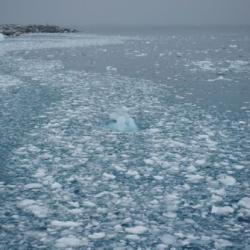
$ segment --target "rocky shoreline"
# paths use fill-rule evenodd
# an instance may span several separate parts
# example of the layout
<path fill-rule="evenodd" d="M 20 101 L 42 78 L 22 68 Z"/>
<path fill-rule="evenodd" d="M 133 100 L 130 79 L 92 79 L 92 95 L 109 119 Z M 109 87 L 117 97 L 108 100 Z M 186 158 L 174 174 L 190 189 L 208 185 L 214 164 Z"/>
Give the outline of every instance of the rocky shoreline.
<path fill-rule="evenodd" d="M 1 25 L 0 26 L 0 34 L 2 33 L 3 35 L 8 36 L 18 36 L 23 34 L 32 33 L 72 33 L 77 32 L 77 30 L 69 28 L 61 27 L 53 25 L 25 25 L 7 24 L 3 24 Z"/>

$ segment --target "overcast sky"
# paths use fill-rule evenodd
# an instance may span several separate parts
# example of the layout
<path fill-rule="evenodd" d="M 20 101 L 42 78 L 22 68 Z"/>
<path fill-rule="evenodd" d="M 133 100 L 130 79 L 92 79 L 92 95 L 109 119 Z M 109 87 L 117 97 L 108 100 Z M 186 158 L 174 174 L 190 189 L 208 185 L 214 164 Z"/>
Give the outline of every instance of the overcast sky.
<path fill-rule="evenodd" d="M 115 26 L 126 25 L 124 26 L 172 25 L 250 25 L 250 0 L 0 0 L 0 23 L 21 23 L 25 24 L 30 23 L 71 25 L 90 26 L 101 26 L 106 25 Z"/>

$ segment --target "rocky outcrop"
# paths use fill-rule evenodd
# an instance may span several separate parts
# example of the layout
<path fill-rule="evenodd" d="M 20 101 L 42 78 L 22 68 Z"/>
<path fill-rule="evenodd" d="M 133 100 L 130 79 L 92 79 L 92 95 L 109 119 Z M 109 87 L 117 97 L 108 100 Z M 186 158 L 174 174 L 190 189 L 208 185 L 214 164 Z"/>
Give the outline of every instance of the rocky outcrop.
<path fill-rule="evenodd" d="M 23 25 L 7 24 L 3 24 L 5 25 L 0 25 L 0 33 L 1 33 L 6 36 L 18 36 L 22 34 L 31 33 L 68 33 L 77 32 L 77 30 L 73 29 L 67 28 L 51 25 Z"/>

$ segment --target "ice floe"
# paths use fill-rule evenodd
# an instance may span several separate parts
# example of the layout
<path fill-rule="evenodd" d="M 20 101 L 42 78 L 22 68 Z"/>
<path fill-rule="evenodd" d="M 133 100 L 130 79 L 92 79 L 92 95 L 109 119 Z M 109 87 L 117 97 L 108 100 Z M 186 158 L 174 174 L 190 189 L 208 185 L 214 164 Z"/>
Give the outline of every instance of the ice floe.
<path fill-rule="evenodd" d="M 4 41 L 5 37 L 1 32 L 0 34 L 0 42 L 3 41 Z"/>
<path fill-rule="evenodd" d="M 87 246 L 88 244 L 88 239 L 86 238 L 78 238 L 72 235 L 68 235 L 70 236 L 59 238 L 61 239 L 56 240 L 56 242 L 55 246 L 58 248 L 63 248 L 68 249 L 74 247 L 72 248 Z"/>
<path fill-rule="evenodd" d="M 48 217 L 47 216 L 49 212 L 49 211 L 47 207 L 43 205 L 41 201 L 37 201 L 29 199 L 25 199 L 27 200 L 23 200 L 19 202 L 18 201 L 18 206 L 26 212 L 32 213 L 34 215 L 40 218 Z"/>
<path fill-rule="evenodd" d="M 110 121 L 107 126 L 108 128 L 122 132 L 134 132 L 138 130 L 138 128 L 133 118 L 129 115 L 128 110 L 128 108 L 124 107 L 120 107 L 122 108 L 118 108 L 113 112 L 109 114 Z"/>

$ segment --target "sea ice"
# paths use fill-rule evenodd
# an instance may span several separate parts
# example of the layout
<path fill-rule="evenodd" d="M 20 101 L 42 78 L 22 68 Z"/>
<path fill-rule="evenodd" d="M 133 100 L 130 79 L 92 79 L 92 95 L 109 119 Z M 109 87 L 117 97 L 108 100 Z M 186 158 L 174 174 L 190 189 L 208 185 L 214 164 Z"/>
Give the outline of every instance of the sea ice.
<path fill-rule="evenodd" d="M 1 32 L 0 34 L 0 42 L 4 40 L 5 38 L 3 34 Z"/>
<path fill-rule="evenodd" d="M 94 234 L 87 236 L 91 239 L 96 240 L 104 238 L 106 235 L 104 232 L 95 232 L 97 233 L 92 233 Z"/>
<path fill-rule="evenodd" d="M 221 175 L 219 179 L 219 181 L 223 184 L 227 186 L 232 186 L 236 184 L 236 181 L 234 177 L 227 175 Z"/>
<path fill-rule="evenodd" d="M 241 199 L 238 203 L 239 206 L 246 208 L 250 210 L 250 197 L 245 197 Z"/>
<path fill-rule="evenodd" d="M 134 227 L 126 228 L 125 231 L 131 234 L 144 234 L 147 230 L 148 232 L 148 228 L 143 226 L 136 226 Z"/>
<path fill-rule="evenodd" d="M 103 176 L 105 179 L 110 180 L 114 180 L 116 177 L 114 175 L 106 173 L 104 173 Z"/>
<path fill-rule="evenodd" d="M 76 236 L 71 235 L 70 236 L 61 238 L 56 241 L 56 247 L 61 248 L 65 248 L 70 249 L 68 248 L 74 247 L 87 246 L 88 244 L 88 240 L 85 238 L 81 238 L 81 239 L 74 237 Z"/>
<path fill-rule="evenodd" d="M 221 249 L 230 247 L 230 249 L 233 245 L 230 241 L 223 239 L 218 239 L 215 241 L 215 245 L 216 249 Z"/>
<path fill-rule="evenodd" d="M 219 215 L 227 215 L 234 212 L 234 209 L 233 208 L 229 206 L 219 207 L 213 206 L 212 209 L 211 213 Z"/>
<path fill-rule="evenodd" d="M 38 169 L 35 174 L 34 177 L 39 178 L 41 178 L 45 176 L 45 169 L 41 168 L 38 168 Z"/>
<path fill-rule="evenodd" d="M 28 190 L 29 189 L 39 189 L 43 186 L 41 184 L 37 183 L 29 183 L 31 184 L 26 184 L 24 187 L 24 189 Z"/>
<path fill-rule="evenodd" d="M 126 239 L 136 241 L 140 240 L 140 237 L 138 235 L 134 234 L 130 234 L 126 236 Z"/>
<path fill-rule="evenodd" d="M 109 115 L 110 121 L 107 126 L 109 128 L 117 131 L 124 132 L 134 132 L 138 130 L 138 128 L 134 120 L 128 113 L 128 108 L 124 107 L 120 108 L 119 108 L 114 112 Z"/>
<path fill-rule="evenodd" d="M 117 68 L 112 66 L 107 66 L 106 69 L 108 72 L 116 72 L 117 70 Z"/>
<path fill-rule="evenodd" d="M 56 227 L 60 227 L 58 228 L 63 227 L 70 227 L 68 228 L 78 227 L 82 224 L 81 223 L 72 221 L 61 221 L 55 220 L 51 222 L 51 226 Z"/>
<path fill-rule="evenodd" d="M 176 241 L 176 237 L 172 235 L 168 234 L 164 234 L 161 238 L 161 240 L 164 244 L 169 245 L 174 245 Z"/>
<path fill-rule="evenodd" d="M 18 204 L 19 207 L 25 211 L 34 214 L 36 217 L 43 218 L 47 217 L 48 211 L 47 207 L 46 207 L 42 205 L 38 202 L 34 200 L 28 199 L 27 199 L 20 201 Z"/>
<path fill-rule="evenodd" d="M 193 64 L 201 69 L 201 70 L 206 71 L 213 71 L 215 70 L 214 65 L 212 62 L 207 60 L 208 61 L 201 61 L 193 62 Z"/>

